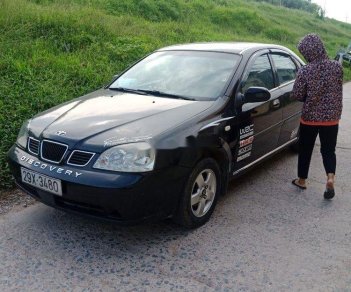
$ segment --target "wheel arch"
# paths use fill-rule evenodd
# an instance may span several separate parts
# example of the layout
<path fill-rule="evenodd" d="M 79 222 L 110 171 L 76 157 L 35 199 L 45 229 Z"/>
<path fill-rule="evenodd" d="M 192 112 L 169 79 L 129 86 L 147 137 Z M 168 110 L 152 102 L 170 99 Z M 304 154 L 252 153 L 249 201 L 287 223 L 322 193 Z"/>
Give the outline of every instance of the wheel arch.
<path fill-rule="evenodd" d="M 181 164 L 190 168 L 194 168 L 200 161 L 207 158 L 211 158 L 215 160 L 218 165 L 221 172 L 221 189 L 220 194 L 223 195 L 226 193 L 228 184 L 231 167 L 232 156 L 229 145 L 225 141 L 221 139 L 221 147 L 202 147 L 199 149 L 195 149 L 184 154 L 181 160 Z"/>

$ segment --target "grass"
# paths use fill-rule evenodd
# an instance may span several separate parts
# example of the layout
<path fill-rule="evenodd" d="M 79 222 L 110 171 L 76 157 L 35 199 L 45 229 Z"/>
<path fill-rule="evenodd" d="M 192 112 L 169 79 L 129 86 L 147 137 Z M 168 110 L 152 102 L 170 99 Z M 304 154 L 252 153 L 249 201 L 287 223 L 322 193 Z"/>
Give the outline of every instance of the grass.
<path fill-rule="evenodd" d="M 305 12 L 253 1 L 229 0 L 57 0 L 1 0 L 0 5 L 0 135 L 2 139 L 0 146 L 0 189 L 7 189 L 13 186 L 6 162 L 6 153 L 16 139 L 19 128 L 24 120 L 45 109 L 93 90 L 107 83 L 113 75 L 119 72 L 141 57 L 159 47 L 179 43 L 210 41 L 250 41 L 282 44 L 296 51 L 296 44 L 301 37 L 310 32 L 319 33 L 325 42 L 330 56 L 333 57 L 341 46 L 345 46 L 350 41 L 351 25 L 333 20 L 322 20 Z M 345 80 L 351 80 L 351 69 L 345 68 Z"/>

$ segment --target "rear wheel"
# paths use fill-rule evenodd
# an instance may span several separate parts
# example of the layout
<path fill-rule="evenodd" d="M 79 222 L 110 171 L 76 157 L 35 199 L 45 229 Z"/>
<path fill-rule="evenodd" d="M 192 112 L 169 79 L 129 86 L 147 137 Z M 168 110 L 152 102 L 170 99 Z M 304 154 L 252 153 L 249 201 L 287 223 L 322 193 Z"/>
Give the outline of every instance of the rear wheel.
<path fill-rule="evenodd" d="M 177 213 L 174 219 L 176 222 L 188 228 L 195 228 L 200 226 L 207 222 L 213 212 L 220 192 L 221 182 L 220 170 L 218 165 L 215 160 L 208 158 L 199 162 L 193 170 L 189 178 L 179 205 Z"/>

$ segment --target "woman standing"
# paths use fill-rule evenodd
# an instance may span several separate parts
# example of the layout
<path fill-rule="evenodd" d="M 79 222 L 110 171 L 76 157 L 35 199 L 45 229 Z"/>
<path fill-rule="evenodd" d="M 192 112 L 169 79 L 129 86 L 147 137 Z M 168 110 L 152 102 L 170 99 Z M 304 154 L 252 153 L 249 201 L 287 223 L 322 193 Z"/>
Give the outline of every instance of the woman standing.
<path fill-rule="evenodd" d="M 335 196 L 334 184 L 336 165 L 336 158 L 335 151 L 337 139 L 339 121 L 341 117 L 342 107 L 342 96 L 343 74 L 341 65 L 336 61 L 329 60 L 324 46 L 318 35 L 314 34 L 308 34 L 302 39 L 298 45 L 299 50 L 306 60 L 308 64 L 299 70 L 294 86 L 293 93 L 296 99 L 304 102 L 300 124 L 299 152 L 298 161 L 298 178 L 292 181 L 293 184 L 302 189 L 306 189 L 306 183 L 312 154 L 316 138 L 319 133 L 323 162 L 327 177 L 326 188 L 324 195 L 324 199 L 331 199 Z"/>

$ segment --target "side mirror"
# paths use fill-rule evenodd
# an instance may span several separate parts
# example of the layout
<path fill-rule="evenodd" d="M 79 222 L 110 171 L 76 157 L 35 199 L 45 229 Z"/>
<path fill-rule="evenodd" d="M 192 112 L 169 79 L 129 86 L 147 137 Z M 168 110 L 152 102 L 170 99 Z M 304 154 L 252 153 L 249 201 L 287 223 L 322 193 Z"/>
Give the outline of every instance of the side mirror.
<path fill-rule="evenodd" d="M 243 99 L 243 103 L 248 103 L 261 102 L 268 101 L 271 97 L 271 95 L 268 89 L 263 87 L 250 87 L 245 93 Z"/>

